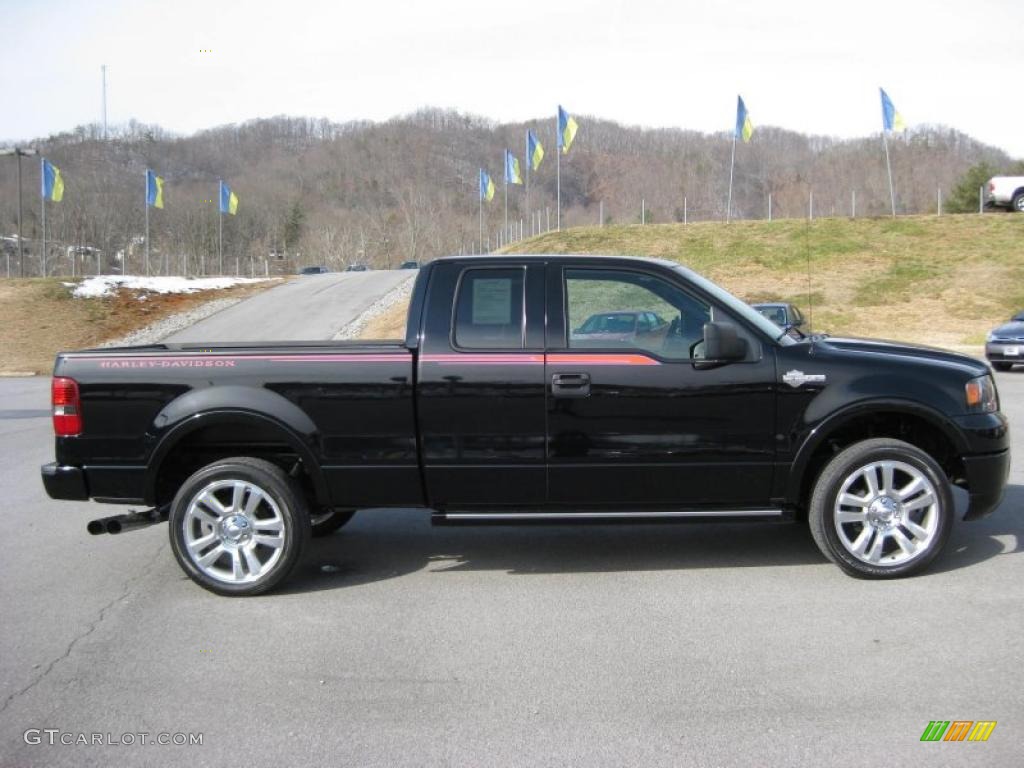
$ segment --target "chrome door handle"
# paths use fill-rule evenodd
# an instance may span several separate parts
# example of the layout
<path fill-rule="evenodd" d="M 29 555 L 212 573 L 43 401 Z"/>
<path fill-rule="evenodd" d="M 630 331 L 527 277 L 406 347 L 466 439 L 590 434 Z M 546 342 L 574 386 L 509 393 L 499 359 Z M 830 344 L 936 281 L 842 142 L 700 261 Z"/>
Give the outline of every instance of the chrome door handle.
<path fill-rule="evenodd" d="M 563 373 L 552 375 L 551 383 L 552 395 L 560 397 L 586 397 L 590 395 L 590 375 L 586 373 Z"/>

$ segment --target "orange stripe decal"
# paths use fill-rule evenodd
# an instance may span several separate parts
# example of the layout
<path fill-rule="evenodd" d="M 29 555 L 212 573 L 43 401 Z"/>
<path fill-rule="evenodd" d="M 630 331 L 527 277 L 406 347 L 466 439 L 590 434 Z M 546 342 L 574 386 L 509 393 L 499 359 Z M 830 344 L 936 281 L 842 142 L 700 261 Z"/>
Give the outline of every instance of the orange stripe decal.
<path fill-rule="evenodd" d="M 642 354 L 548 354 L 547 359 L 548 364 L 559 365 L 606 365 L 629 366 L 641 366 L 660 365 L 660 361 Z"/>
<path fill-rule="evenodd" d="M 546 363 L 550 365 L 626 366 L 656 366 L 661 364 L 658 360 L 643 354 L 615 353 L 593 354 L 549 354 L 545 356 L 540 354 L 513 354 L 497 353 L 463 353 L 425 354 L 419 359 L 426 363 L 478 365 L 525 365 Z"/>

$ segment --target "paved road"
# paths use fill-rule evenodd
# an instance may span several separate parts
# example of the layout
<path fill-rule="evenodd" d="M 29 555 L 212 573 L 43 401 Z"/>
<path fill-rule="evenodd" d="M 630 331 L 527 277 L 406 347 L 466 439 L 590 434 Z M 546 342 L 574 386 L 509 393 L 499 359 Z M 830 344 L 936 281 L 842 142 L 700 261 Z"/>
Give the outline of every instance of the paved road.
<path fill-rule="evenodd" d="M 189 328 L 166 338 L 167 342 L 199 342 L 203 343 L 296 340 L 329 340 L 382 296 L 416 273 L 408 271 L 391 270 L 350 273 L 336 273 L 303 277 L 261 293 L 199 322 Z"/>
<path fill-rule="evenodd" d="M 415 511 L 362 512 L 343 532 L 315 544 L 285 592 L 235 601 L 210 595 L 188 581 L 173 562 L 163 526 L 113 537 L 87 537 L 84 523 L 111 508 L 46 500 L 35 467 L 52 456 L 44 380 L 0 380 L 0 481 L 5 492 L 6 544 L 0 563 L 0 762 L 3 766 L 230 765 L 490 766 L 513 765 L 1019 765 L 1024 727 L 1024 463 L 1024 377 L 1024 372 L 997 376 L 1013 425 L 1016 456 L 1008 497 L 992 518 L 956 527 L 945 553 L 924 577 L 888 583 L 855 581 L 824 561 L 802 527 L 759 525 L 592 527 L 433 528 Z M 53 746 L 24 744 L 23 732 L 31 728 L 103 734 L 202 732 L 203 746 Z M 931 719 L 993 719 L 1000 722 L 988 743 L 921 743 L 918 737 Z"/>

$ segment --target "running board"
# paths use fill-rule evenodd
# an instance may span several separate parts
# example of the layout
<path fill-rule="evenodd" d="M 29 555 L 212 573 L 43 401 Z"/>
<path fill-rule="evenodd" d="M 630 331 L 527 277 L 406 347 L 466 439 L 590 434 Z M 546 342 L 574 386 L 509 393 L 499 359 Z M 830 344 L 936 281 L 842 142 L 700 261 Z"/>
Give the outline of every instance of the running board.
<path fill-rule="evenodd" d="M 433 512 L 431 519 L 433 525 L 480 524 L 580 523 L 651 522 L 684 521 L 704 522 L 729 520 L 744 521 L 765 521 L 789 519 L 782 509 L 751 509 L 747 510 L 692 510 L 624 512 L 618 511 L 587 511 L 581 512 L 563 511 L 471 512 Z"/>

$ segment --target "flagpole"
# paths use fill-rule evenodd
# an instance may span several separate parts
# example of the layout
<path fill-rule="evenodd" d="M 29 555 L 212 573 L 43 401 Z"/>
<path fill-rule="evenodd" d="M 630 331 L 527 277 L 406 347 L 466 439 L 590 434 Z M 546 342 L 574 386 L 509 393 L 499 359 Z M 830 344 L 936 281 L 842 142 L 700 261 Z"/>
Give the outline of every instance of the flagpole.
<path fill-rule="evenodd" d="M 218 202 L 218 249 L 220 274 L 224 275 L 223 262 L 223 250 L 222 246 L 223 236 L 223 212 L 219 212 L 219 199 Z"/>
<path fill-rule="evenodd" d="M 556 230 L 560 232 L 560 157 L 562 152 L 561 139 L 559 132 L 559 117 L 556 112 L 556 139 L 555 143 L 556 155 Z"/>
<path fill-rule="evenodd" d="M 41 176 L 42 180 L 41 187 L 41 204 L 42 240 L 42 277 L 47 277 L 46 263 L 47 259 L 46 242 L 46 218 L 45 171 L 45 158 L 41 158 Z"/>
<path fill-rule="evenodd" d="M 483 218 L 482 213 L 483 207 L 482 205 L 483 201 L 482 174 L 478 178 L 478 195 L 479 217 L 479 243 L 480 253 L 484 253 L 483 246 L 484 248 L 483 239 Z"/>
<path fill-rule="evenodd" d="M 506 149 L 504 160 L 504 232 L 507 237 L 508 230 L 508 160 L 508 152 Z"/>
<path fill-rule="evenodd" d="M 529 193 L 530 173 L 532 162 L 532 158 L 530 157 L 529 136 L 529 129 L 526 136 L 526 151 L 524 156 L 526 163 L 525 192 L 526 210 L 530 211 L 530 198 Z"/>
<path fill-rule="evenodd" d="M 891 169 L 890 158 L 889 154 L 885 129 L 883 128 L 882 136 L 885 153 L 886 162 L 891 202 L 892 218 L 896 217 L 894 190 Z"/>
<path fill-rule="evenodd" d="M 148 201 L 149 177 L 149 172 L 147 171 L 145 179 L 145 193 L 144 197 L 145 219 L 145 273 L 148 277 L 150 270 L 150 247 L 149 224 L 149 205 Z"/>
<path fill-rule="evenodd" d="M 730 168 L 729 187 L 727 209 L 727 224 L 731 219 L 731 203 L 733 188 L 734 167 L 735 159 L 735 152 L 737 140 L 735 129 L 732 146 L 732 152 Z"/>

